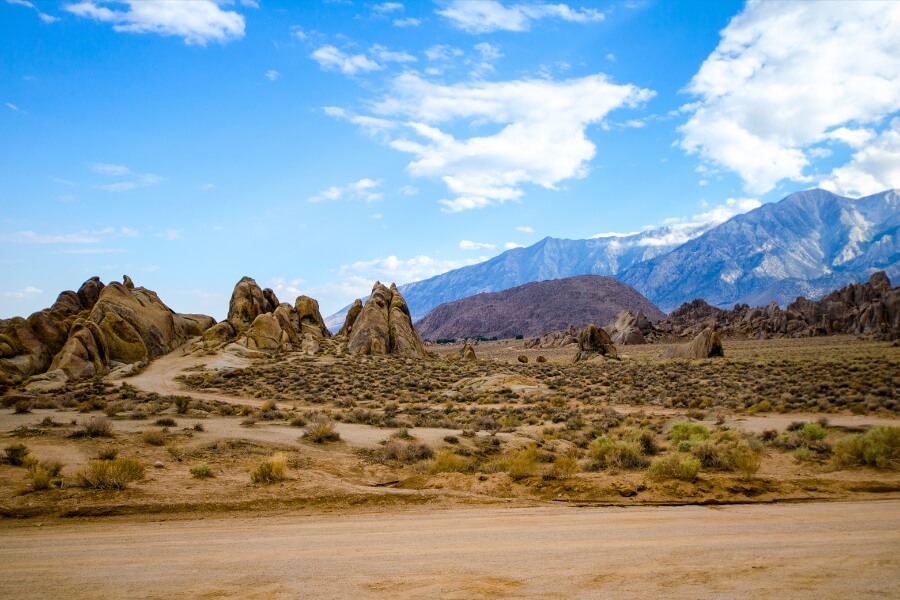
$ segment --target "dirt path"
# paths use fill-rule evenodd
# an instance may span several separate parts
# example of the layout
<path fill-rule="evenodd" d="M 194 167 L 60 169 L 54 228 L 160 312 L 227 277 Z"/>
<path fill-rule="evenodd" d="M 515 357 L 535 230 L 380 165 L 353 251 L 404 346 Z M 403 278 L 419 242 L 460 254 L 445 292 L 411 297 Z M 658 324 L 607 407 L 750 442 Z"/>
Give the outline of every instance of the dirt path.
<path fill-rule="evenodd" d="M 417 510 L 376 514 L 330 514 L 160 522 L 87 522 L 45 525 L 4 523 L 0 529 L 0 598 L 170 598 L 181 597 L 204 598 L 607 598 L 632 597 L 708 598 L 895 598 L 900 582 L 900 500 L 879 502 L 736 506 L 714 509 L 701 507 L 601 509 L 560 508 Z"/>

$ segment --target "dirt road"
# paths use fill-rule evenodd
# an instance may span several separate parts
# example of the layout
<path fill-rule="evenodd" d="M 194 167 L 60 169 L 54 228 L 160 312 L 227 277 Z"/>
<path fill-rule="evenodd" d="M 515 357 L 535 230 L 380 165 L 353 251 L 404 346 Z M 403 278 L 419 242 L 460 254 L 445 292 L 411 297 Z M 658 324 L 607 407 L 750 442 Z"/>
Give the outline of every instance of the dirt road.
<path fill-rule="evenodd" d="M 431 510 L 361 514 L 218 518 L 199 521 L 141 522 L 110 521 L 57 524 L 4 523 L 0 529 L 0 597 L 9 598 L 544 598 L 896 598 L 900 583 L 900 501 L 671 508 L 587 509 L 570 507 Z"/>

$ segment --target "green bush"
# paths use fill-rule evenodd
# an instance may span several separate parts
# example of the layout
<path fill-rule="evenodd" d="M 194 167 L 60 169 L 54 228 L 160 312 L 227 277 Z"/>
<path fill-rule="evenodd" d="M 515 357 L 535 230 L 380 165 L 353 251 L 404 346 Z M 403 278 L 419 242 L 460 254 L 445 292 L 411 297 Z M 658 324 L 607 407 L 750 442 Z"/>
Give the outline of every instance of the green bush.
<path fill-rule="evenodd" d="M 81 486 L 101 490 L 124 489 L 129 482 L 140 480 L 144 475 L 144 466 L 135 459 L 122 458 L 111 460 L 103 460 L 91 461 L 86 468 L 77 474 L 77 480 Z"/>
<path fill-rule="evenodd" d="M 711 436 L 707 427 L 699 423 L 687 422 L 679 422 L 672 425 L 670 432 L 670 438 L 673 443 L 677 444 L 681 442 L 693 442 L 707 439 Z"/>
<path fill-rule="evenodd" d="M 806 423 L 796 432 L 804 441 L 816 441 L 824 439 L 827 434 L 827 430 L 821 425 L 817 423 Z"/>
<path fill-rule="evenodd" d="M 564 480 L 574 476 L 578 469 L 577 460 L 571 456 L 558 456 L 555 460 L 546 474 L 544 479 Z"/>
<path fill-rule="evenodd" d="M 637 442 L 641 447 L 641 453 L 648 456 L 656 455 L 659 451 L 659 447 L 657 441 L 657 434 L 653 430 L 643 427 L 639 428 L 635 427 L 625 429 L 622 433 L 622 439 L 631 442 Z"/>
<path fill-rule="evenodd" d="M 886 426 L 876 426 L 864 433 L 845 437 L 837 441 L 834 446 L 834 461 L 839 468 L 850 466 L 871 466 L 886 469 L 900 469 L 900 427 Z"/>
<path fill-rule="evenodd" d="M 642 452 L 643 448 L 640 442 L 623 440 L 615 441 L 604 434 L 592 441 L 588 448 L 587 453 L 589 460 L 589 468 L 593 470 L 600 470 L 606 468 L 630 469 L 646 467 L 649 462 Z"/>
<path fill-rule="evenodd" d="M 648 470 L 648 476 L 652 479 L 656 480 L 675 479 L 692 482 L 695 481 L 700 470 L 701 466 L 700 460 L 689 454 L 677 452 L 667 454 L 654 459 Z"/>
<path fill-rule="evenodd" d="M 205 463 L 196 463 L 190 467 L 190 472 L 193 477 L 200 479 L 214 477 L 211 468 Z"/>
<path fill-rule="evenodd" d="M 46 469 L 39 465 L 35 465 L 28 471 L 29 487 L 30 491 L 41 491 L 49 488 L 51 483 L 52 477 L 51 473 Z"/>
<path fill-rule="evenodd" d="M 528 446 L 512 453 L 504 462 L 505 469 L 513 480 L 520 480 L 535 475 L 537 471 L 539 462 L 539 457 L 537 448 L 535 444 L 529 444 Z"/>

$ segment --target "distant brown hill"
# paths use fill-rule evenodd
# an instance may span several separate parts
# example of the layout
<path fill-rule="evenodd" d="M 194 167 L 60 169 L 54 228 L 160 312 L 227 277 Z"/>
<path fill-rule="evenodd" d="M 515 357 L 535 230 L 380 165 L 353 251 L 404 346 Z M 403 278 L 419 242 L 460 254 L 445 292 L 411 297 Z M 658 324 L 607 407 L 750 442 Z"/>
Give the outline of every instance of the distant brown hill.
<path fill-rule="evenodd" d="M 653 304 L 633 288 L 610 277 L 589 275 L 530 283 L 499 292 L 479 294 L 440 305 L 415 324 L 422 339 L 460 338 L 477 336 L 509 338 L 521 335 L 527 337 L 539 336 L 547 332 L 564 329 L 570 324 L 580 328 L 590 323 L 603 325 L 614 319 L 620 311 L 627 309 L 635 313 L 642 311 L 651 322 L 662 319 L 666 316 Z"/>

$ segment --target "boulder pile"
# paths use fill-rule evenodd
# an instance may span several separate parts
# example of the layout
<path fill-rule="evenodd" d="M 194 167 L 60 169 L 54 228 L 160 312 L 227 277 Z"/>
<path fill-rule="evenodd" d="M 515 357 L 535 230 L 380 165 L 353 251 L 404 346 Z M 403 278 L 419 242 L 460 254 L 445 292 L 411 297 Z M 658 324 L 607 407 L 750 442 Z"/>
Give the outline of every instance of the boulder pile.
<path fill-rule="evenodd" d="M 704 359 L 724 356 L 724 350 L 718 333 L 713 329 L 707 328 L 699 334 L 690 342 L 666 348 L 661 354 L 661 358 L 675 358 Z"/>
<path fill-rule="evenodd" d="M 342 331 L 348 331 L 347 350 L 351 355 L 389 355 L 410 358 L 425 358 L 426 351 L 412 323 L 408 306 L 394 284 L 389 288 L 377 281 L 366 304 L 358 311 L 350 310 Z M 357 316 L 350 320 L 355 311 Z"/>
<path fill-rule="evenodd" d="M 575 358 L 575 362 L 587 361 L 601 357 L 617 359 L 618 355 L 616 348 L 607 332 L 603 329 L 598 327 L 594 324 L 589 324 L 582 329 L 579 333 L 578 340 L 579 349 Z"/>

